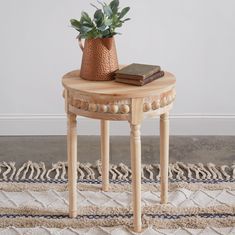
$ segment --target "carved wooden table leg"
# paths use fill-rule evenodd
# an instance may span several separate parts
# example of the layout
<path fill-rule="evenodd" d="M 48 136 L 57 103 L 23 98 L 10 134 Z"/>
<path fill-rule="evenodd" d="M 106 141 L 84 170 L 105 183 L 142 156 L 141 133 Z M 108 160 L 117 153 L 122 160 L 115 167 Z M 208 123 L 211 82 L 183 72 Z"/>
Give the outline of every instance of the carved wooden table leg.
<path fill-rule="evenodd" d="M 131 153 L 131 159 L 132 179 L 132 198 L 133 206 L 134 222 L 133 220 L 134 227 L 134 231 L 137 232 L 141 232 L 142 227 L 141 216 L 141 150 L 140 129 L 140 125 L 135 125 L 131 124 Z"/>
<path fill-rule="evenodd" d="M 76 120 L 76 115 L 74 114 L 67 114 L 67 120 L 68 124 L 67 129 L 67 141 L 68 169 L 68 180 L 69 200 L 69 216 L 73 218 L 77 216 L 77 141 Z"/>
<path fill-rule="evenodd" d="M 104 191 L 108 191 L 109 189 L 109 121 L 105 120 L 101 120 L 101 156 L 102 174 L 102 190 Z"/>
<path fill-rule="evenodd" d="M 168 174 L 169 154 L 169 114 L 168 112 L 161 115 L 160 116 L 160 173 L 161 197 L 161 203 L 164 204 L 168 202 Z"/>

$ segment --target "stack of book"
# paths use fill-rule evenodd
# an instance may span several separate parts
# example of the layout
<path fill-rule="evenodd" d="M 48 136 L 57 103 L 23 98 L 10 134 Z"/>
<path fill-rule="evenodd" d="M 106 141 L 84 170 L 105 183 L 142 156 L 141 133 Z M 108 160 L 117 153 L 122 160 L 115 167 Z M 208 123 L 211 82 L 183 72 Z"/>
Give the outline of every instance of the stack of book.
<path fill-rule="evenodd" d="M 118 82 L 129 84 L 133 85 L 142 86 L 155 80 L 164 76 L 164 71 L 162 71 L 160 66 L 154 65 L 141 64 L 133 63 L 115 72 L 115 81 Z"/>

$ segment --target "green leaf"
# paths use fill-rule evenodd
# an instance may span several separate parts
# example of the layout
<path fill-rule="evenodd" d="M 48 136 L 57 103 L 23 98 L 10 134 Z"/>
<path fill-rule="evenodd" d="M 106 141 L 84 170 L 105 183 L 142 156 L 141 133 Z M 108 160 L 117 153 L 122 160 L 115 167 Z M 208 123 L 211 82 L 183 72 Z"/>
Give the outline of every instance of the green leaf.
<path fill-rule="evenodd" d="M 108 29 L 104 31 L 103 30 L 102 35 L 104 37 L 110 37 L 111 35 L 110 36 L 110 31 Z"/>
<path fill-rule="evenodd" d="M 85 23 L 82 24 L 82 26 L 87 26 L 85 27 L 93 28 L 93 25 L 90 24 L 85 22 Z"/>
<path fill-rule="evenodd" d="M 118 32 L 114 32 L 113 35 L 120 35 L 122 34 Z"/>
<path fill-rule="evenodd" d="M 81 34 L 84 34 L 89 32 L 93 29 L 91 27 L 83 26 L 81 26 L 80 29 Z"/>
<path fill-rule="evenodd" d="M 96 10 L 96 11 L 94 15 L 94 19 L 96 22 L 102 20 L 103 18 L 103 13 L 101 9 L 100 9 Z"/>
<path fill-rule="evenodd" d="M 91 19 L 87 13 L 83 11 L 81 14 L 81 16 L 83 19 L 83 20 L 92 25 L 93 25 L 93 23 Z"/>
<path fill-rule="evenodd" d="M 116 24 L 116 27 L 121 27 L 122 26 L 122 22 L 120 22 Z"/>
<path fill-rule="evenodd" d="M 123 22 L 131 20 L 131 18 L 127 18 L 121 21 L 123 24 Z"/>
<path fill-rule="evenodd" d="M 106 30 L 107 26 L 105 25 L 101 25 L 103 26 L 98 27 L 99 30 L 103 32 L 104 31 Z"/>
<path fill-rule="evenodd" d="M 119 2 L 119 0 L 115 0 L 111 1 L 109 5 L 113 13 L 116 14 L 118 10 Z"/>
<path fill-rule="evenodd" d="M 130 9 L 130 7 L 127 7 L 123 8 L 119 16 L 119 19 L 122 19 L 127 13 Z"/>
<path fill-rule="evenodd" d="M 116 14 L 112 16 L 113 25 L 114 25 L 121 20 L 118 19 L 118 16 Z"/>
<path fill-rule="evenodd" d="M 112 23 L 112 19 L 105 19 L 104 22 L 105 25 L 108 26 L 112 25 L 113 21 Z"/>
<path fill-rule="evenodd" d="M 102 33 L 98 32 L 97 31 L 94 35 L 94 38 L 102 38 Z"/>
<path fill-rule="evenodd" d="M 106 5 L 104 6 L 103 7 L 103 8 L 105 15 L 109 16 L 108 17 L 112 16 L 113 13 L 111 8 L 109 7 L 111 6 Z"/>
<path fill-rule="evenodd" d="M 86 34 L 86 38 L 97 38 L 99 34 L 98 32 L 97 34 L 97 31 L 93 29 L 93 30 L 89 32 Z"/>
<path fill-rule="evenodd" d="M 92 6 L 98 10 L 99 8 L 95 5 L 91 3 L 90 5 Z"/>
<path fill-rule="evenodd" d="M 78 28 L 79 30 L 81 25 L 79 21 L 75 19 L 71 19 L 70 22 L 72 26 L 73 27 L 78 30 Z"/>

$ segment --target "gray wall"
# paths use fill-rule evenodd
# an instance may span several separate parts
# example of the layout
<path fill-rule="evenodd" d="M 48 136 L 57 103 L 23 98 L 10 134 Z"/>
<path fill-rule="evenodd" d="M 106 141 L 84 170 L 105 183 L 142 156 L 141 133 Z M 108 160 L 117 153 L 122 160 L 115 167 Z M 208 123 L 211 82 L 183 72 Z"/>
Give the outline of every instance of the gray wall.
<path fill-rule="evenodd" d="M 116 37 L 116 41 L 120 63 L 125 64 L 136 62 L 155 64 L 159 64 L 166 70 L 173 72 L 177 78 L 177 99 L 172 114 L 172 134 L 225 134 L 230 135 L 235 134 L 235 97 L 234 93 L 235 75 L 235 0 L 180 0 L 176 1 L 164 0 L 151 0 L 145 1 L 121 0 L 121 4 L 131 6 L 130 16 L 132 20 L 127 22 L 120 31 L 124 34 Z M 0 107 L 0 135 L 35 134 L 65 134 L 65 119 L 63 106 L 61 76 L 68 71 L 79 68 L 82 54 L 75 39 L 77 34 L 69 25 L 69 19 L 79 17 L 82 10 L 93 11 L 89 3 L 96 1 L 73 0 L 68 1 L 64 0 L 0 0 Z M 98 121 L 92 121 L 85 119 L 81 119 L 81 134 L 98 134 Z M 127 125 L 119 122 L 112 125 L 112 134 L 128 134 Z M 155 134 L 154 127 L 156 120 L 143 123 L 142 134 Z"/>

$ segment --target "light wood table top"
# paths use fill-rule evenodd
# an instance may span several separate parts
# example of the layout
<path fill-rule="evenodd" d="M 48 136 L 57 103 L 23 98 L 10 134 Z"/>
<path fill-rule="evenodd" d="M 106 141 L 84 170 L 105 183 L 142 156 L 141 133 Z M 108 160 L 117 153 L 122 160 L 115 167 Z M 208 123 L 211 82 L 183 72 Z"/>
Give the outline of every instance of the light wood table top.
<path fill-rule="evenodd" d="M 62 82 L 65 88 L 79 92 L 82 94 L 86 94 L 100 96 L 114 96 L 122 98 L 131 98 L 144 97 L 152 95 L 156 95 L 167 91 L 172 89 L 175 85 L 176 81 L 175 77 L 169 72 L 165 72 L 164 77 L 158 79 L 150 83 L 143 86 L 135 86 L 127 84 L 117 82 L 113 81 L 90 81 L 80 78 L 79 74 L 79 70 L 75 70 L 64 75 Z"/>

